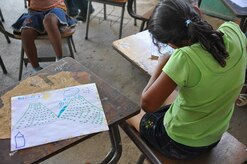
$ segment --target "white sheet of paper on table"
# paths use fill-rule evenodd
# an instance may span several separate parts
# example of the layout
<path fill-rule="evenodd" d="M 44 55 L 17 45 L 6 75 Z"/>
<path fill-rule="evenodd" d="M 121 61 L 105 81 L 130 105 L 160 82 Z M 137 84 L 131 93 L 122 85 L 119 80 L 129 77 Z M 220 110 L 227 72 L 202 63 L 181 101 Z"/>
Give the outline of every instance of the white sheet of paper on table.
<path fill-rule="evenodd" d="M 11 100 L 11 110 L 12 114 L 11 121 L 11 151 L 22 149 L 61 140 L 79 136 L 108 130 L 108 126 L 104 112 L 97 89 L 95 82 L 90 84 L 87 84 L 43 92 L 27 95 L 12 97 Z"/>
<path fill-rule="evenodd" d="M 247 7 L 247 0 L 231 0 L 232 2 L 239 6 L 243 8 L 246 7 Z"/>
<path fill-rule="evenodd" d="M 140 33 L 137 33 L 136 35 L 137 37 L 141 37 L 140 41 L 145 42 L 145 45 L 149 45 L 150 47 L 150 57 L 151 55 L 159 57 L 160 56 L 167 55 L 171 55 L 173 53 L 174 49 L 168 45 L 160 43 L 161 47 L 160 52 L 157 47 L 153 44 L 151 35 L 147 30 Z"/>
<path fill-rule="evenodd" d="M 174 49 L 168 45 L 160 43 L 160 52 L 157 47 L 157 45 L 156 47 L 153 43 L 151 49 L 152 54 L 151 52 L 151 54 L 155 56 L 160 56 L 158 57 L 166 55 L 171 55 L 174 51 Z"/>

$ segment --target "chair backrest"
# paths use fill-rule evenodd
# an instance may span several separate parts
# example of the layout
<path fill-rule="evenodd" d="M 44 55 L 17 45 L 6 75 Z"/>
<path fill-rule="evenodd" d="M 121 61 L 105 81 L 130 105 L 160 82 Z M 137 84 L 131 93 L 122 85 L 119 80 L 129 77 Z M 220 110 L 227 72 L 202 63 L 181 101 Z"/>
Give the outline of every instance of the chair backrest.
<path fill-rule="evenodd" d="M 150 19 L 150 15 L 151 16 L 154 9 L 154 7 L 153 7 L 146 12 L 145 14 L 141 15 L 137 14 L 134 9 L 134 5 L 133 5 L 135 0 L 128 0 L 127 6 L 127 10 L 130 16 L 136 19 L 138 19 L 144 21 L 148 21 Z M 201 4 L 201 2 L 202 0 L 197 0 L 195 1 L 197 4 L 199 8 Z"/>
<path fill-rule="evenodd" d="M 12 38 L 17 39 L 14 34 L 10 33 L 11 32 L 6 31 L 1 21 L 0 22 L 0 32 L 2 33 L 6 36 Z"/>
<path fill-rule="evenodd" d="M 138 19 L 144 21 L 148 21 L 149 19 L 150 18 L 146 18 L 142 16 L 137 14 L 134 9 L 134 6 L 133 5 L 135 0 L 128 0 L 127 6 L 127 10 L 130 16 L 136 19 Z"/>

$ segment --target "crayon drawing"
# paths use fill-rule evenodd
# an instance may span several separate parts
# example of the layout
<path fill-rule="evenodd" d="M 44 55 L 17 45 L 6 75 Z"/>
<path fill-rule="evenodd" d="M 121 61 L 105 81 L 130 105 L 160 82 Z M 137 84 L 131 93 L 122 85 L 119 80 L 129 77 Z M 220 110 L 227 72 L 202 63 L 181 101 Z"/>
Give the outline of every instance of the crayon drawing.
<path fill-rule="evenodd" d="M 88 84 L 71 87 L 55 90 L 20 96 L 12 97 L 11 100 L 11 110 L 12 114 L 11 123 L 11 151 L 22 149 L 47 143 L 70 138 L 97 132 L 108 130 L 108 126 L 96 86 L 93 82 L 92 84 Z"/>

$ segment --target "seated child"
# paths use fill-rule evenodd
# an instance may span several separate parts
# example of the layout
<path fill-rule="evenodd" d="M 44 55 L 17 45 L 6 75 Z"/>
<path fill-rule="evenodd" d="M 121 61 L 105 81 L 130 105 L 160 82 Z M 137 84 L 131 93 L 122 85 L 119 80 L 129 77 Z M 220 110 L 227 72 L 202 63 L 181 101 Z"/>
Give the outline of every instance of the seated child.
<path fill-rule="evenodd" d="M 38 62 L 37 51 L 34 40 L 39 36 L 37 35 L 43 34 L 47 34 L 50 41 L 55 52 L 57 59 L 61 59 L 63 54 L 62 53 L 62 46 L 61 33 L 65 32 L 76 25 L 76 20 L 73 19 L 66 15 L 66 8 L 65 4 L 63 0 L 29 0 L 29 6 L 28 13 L 24 13 L 18 19 L 12 26 L 15 32 L 20 32 L 21 36 L 22 44 L 25 52 L 31 64 L 35 71 L 42 70 Z"/>
<path fill-rule="evenodd" d="M 236 23 L 230 22 L 225 22 L 216 30 L 206 21 L 202 19 L 200 15 L 193 6 L 183 0 L 165 0 L 158 3 L 148 24 L 148 29 L 152 36 L 153 42 L 159 49 L 160 43 L 167 44 L 175 49 L 172 55 L 160 57 L 156 68 L 142 93 L 140 103 L 142 109 L 139 114 L 129 119 L 128 123 L 134 126 L 148 145 L 154 148 L 165 156 L 178 159 L 191 159 L 196 158 L 214 148 L 221 139 L 222 136 L 228 129 L 231 118 L 234 111 L 234 104 L 240 92 L 245 80 L 245 73 L 247 62 L 247 55 L 246 50 L 247 42 L 247 38 Z M 177 91 L 178 93 L 173 102 L 170 95 Z"/>

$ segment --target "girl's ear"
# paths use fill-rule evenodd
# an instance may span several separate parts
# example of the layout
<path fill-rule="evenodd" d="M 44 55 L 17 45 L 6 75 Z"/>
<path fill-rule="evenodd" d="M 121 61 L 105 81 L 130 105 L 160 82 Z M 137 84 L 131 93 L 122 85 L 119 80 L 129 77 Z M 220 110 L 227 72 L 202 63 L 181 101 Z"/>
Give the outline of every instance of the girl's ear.
<path fill-rule="evenodd" d="M 193 5 L 194 10 L 198 13 L 200 17 L 202 16 L 202 12 L 198 6 L 197 5 Z"/>

